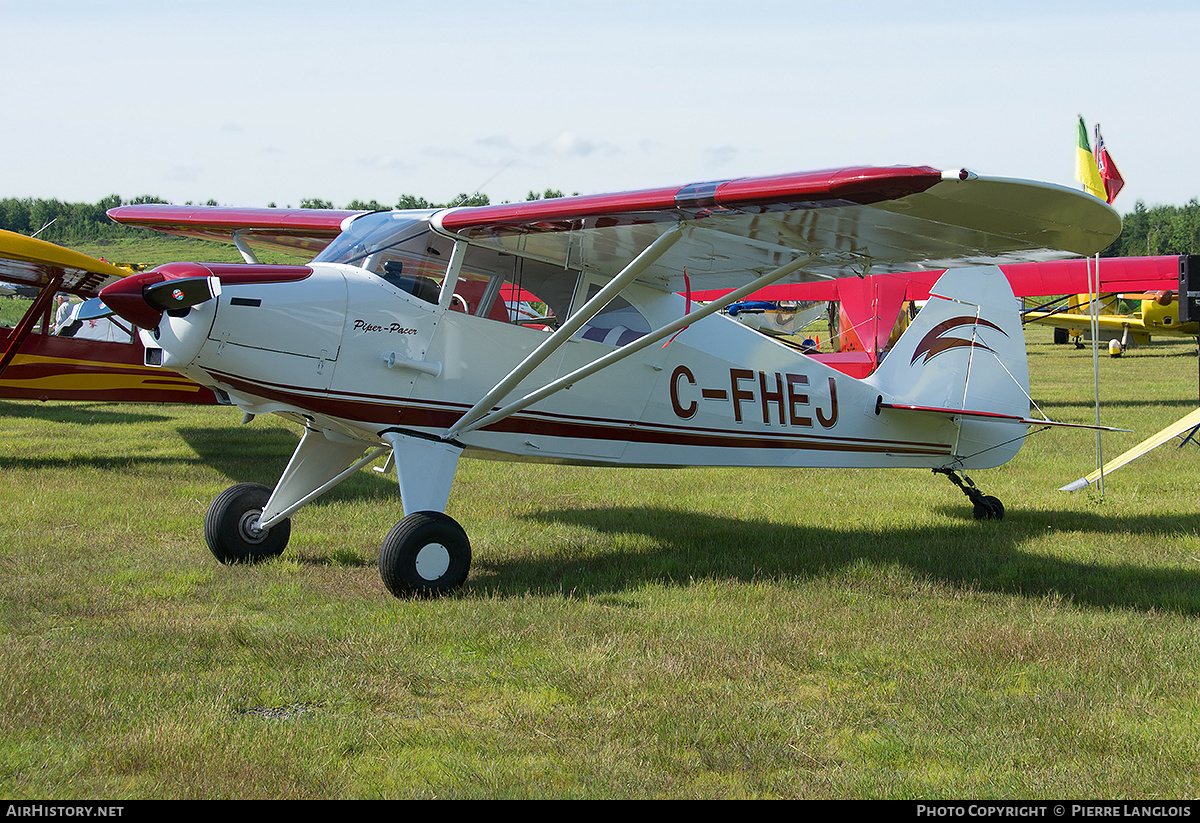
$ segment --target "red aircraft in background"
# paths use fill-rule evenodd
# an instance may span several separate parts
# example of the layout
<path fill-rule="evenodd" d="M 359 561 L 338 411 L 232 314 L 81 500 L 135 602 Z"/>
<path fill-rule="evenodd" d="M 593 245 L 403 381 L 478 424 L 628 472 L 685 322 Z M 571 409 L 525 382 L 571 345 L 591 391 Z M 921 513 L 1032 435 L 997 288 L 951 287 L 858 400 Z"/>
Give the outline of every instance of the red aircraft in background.
<path fill-rule="evenodd" d="M 35 298 L 15 327 L 0 327 L 0 397 L 17 399 L 193 403 L 210 404 L 217 402 L 212 391 L 176 374 L 165 373 L 144 365 L 144 348 L 136 329 L 116 318 L 88 321 L 70 320 L 58 328 L 54 321 L 56 295 L 88 299 L 96 296 L 100 289 L 133 273 L 132 268 L 123 268 L 54 244 L 6 231 L 0 231 L 0 281 L 35 289 Z"/>
<path fill-rule="evenodd" d="M 899 332 L 903 331 L 906 306 L 928 299 L 931 287 L 946 270 L 932 270 L 845 277 L 827 281 L 770 286 L 751 296 L 753 300 L 803 303 L 815 301 L 832 303 L 831 321 L 834 351 L 817 353 L 813 356 L 851 376 L 862 377 L 873 372 Z M 1169 293 L 1172 297 L 1179 286 L 1181 269 L 1187 258 L 1175 256 L 1113 258 L 1087 258 L 1000 264 L 1017 298 L 1072 294 Z M 691 294 L 693 300 L 704 302 L 721 297 L 720 291 L 704 291 Z"/>

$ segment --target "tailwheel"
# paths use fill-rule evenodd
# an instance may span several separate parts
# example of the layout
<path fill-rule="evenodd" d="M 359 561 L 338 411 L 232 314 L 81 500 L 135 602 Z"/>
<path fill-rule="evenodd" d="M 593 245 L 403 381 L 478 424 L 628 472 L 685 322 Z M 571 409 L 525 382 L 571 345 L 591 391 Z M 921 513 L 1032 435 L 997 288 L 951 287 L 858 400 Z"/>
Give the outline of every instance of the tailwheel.
<path fill-rule="evenodd" d="M 997 497 L 984 495 L 964 473 L 961 478 L 953 470 L 945 468 L 932 469 L 935 474 L 943 474 L 963 492 L 973 504 L 973 515 L 976 520 L 998 520 L 1003 518 L 1005 513 L 1003 504 Z"/>
<path fill-rule="evenodd" d="M 266 531 L 257 527 L 263 509 L 272 494 L 268 487 L 254 483 L 241 483 L 228 488 L 214 499 L 207 512 L 204 524 L 205 540 L 215 557 L 223 563 L 253 562 L 279 555 L 287 545 L 290 535 L 290 519 L 281 521 Z"/>
<path fill-rule="evenodd" d="M 397 597 L 420 596 L 434 596 L 448 593 L 465 583 L 471 560 L 471 549 L 466 533 L 456 521 L 441 512 L 426 511 L 410 514 L 397 523 L 383 541 L 378 561 L 381 578 L 390 592 Z"/>
<path fill-rule="evenodd" d="M 998 520 L 1004 518 L 1004 509 L 1003 505 L 999 499 L 993 496 L 984 496 L 980 495 L 974 502 L 974 518 L 978 520 L 994 519 Z"/>

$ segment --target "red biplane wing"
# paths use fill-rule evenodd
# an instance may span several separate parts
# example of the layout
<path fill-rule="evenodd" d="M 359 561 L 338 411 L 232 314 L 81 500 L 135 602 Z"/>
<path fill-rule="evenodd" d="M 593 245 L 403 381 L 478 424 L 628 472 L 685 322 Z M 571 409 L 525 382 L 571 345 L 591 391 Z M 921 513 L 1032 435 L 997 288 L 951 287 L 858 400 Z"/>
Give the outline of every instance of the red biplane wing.
<path fill-rule="evenodd" d="M 1079 258 L 1011 263 L 1000 263 L 1017 297 L 1072 294 L 1085 294 L 1092 290 L 1104 293 L 1156 292 L 1177 287 L 1180 260 L 1178 256 L 1115 258 Z M 778 285 L 767 287 L 754 295 L 755 299 L 789 301 L 842 301 L 846 294 L 854 295 L 864 288 L 864 283 L 888 283 L 882 287 L 903 301 L 928 300 L 930 288 L 945 270 L 912 272 L 891 272 L 812 283 Z M 723 291 L 693 294 L 698 300 L 715 299 Z M 1091 265 L 1093 282 L 1089 283 L 1088 269 Z"/>

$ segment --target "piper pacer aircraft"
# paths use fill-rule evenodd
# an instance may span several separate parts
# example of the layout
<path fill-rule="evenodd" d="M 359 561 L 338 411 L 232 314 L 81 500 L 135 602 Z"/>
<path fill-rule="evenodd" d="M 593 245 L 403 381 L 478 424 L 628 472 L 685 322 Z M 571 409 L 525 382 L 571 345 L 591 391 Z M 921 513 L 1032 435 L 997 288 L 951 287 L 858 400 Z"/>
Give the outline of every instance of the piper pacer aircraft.
<path fill-rule="evenodd" d="M 203 528 L 210 550 L 225 563 L 264 558 L 284 551 L 295 511 L 366 465 L 385 457 L 395 467 L 404 517 L 383 540 L 378 562 L 384 584 L 395 596 L 448 592 L 465 582 L 472 554 L 468 535 L 446 512 L 459 458 L 465 456 L 606 466 L 922 467 L 947 476 L 969 497 L 978 518 L 1002 517 L 1003 504 L 977 489 L 964 472 L 1001 465 L 1016 455 L 1030 426 L 1051 422 L 1032 418 L 1022 329 L 1012 290 L 996 263 L 1096 252 L 1120 233 L 1120 218 L 1106 203 L 1067 188 L 916 167 L 860 168 L 723 181 L 652 190 L 441 210 L 344 213 L 330 242 L 336 212 L 310 216 L 260 210 L 127 206 L 109 212 L 121 224 L 230 240 L 253 262 L 257 243 L 321 249 L 303 266 L 168 264 L 104 287 L 97 312 L 111 311 L 140 328 L 149 364 L 186 375 L 250 415 L 275 413 L 304 426 L 301 440 L 275 487 L 237 483 L 213 500 Z M 719 314 L 726 306 L 773 283 L 796 283 L 883 271 L 940 270 L 959 266 L 938 279 L 927 304 L 879 368 L 860 381 Z M 689 295 L 701 289 L 729 290 L 719 299 L 700 306 Z"/>

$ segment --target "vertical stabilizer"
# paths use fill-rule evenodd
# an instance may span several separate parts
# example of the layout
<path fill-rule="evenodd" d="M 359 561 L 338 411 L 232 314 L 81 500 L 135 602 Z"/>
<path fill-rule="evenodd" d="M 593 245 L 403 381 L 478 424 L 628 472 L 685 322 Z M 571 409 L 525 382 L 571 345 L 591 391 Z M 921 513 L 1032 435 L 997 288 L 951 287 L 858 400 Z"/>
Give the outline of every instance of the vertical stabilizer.
<path fill-rule="evenodd" d="M 970 412 L 963 416 L 952 416 L 959 429 L 955 450 L 957 465 L 966 468 L 984 468 L 1002 464 L 1012 457 L 1022 444 L 1026 425 L 1002 418 L 1026 418 L 1030 410 L 1028 367 L 1025 344 L 1017 302 L 1007 278 L 997 266 L 948 270 L 936 283 L 929 301 L 867 382 L 879 389 L 883 404 L 910 408 L 916 413 Z"/>

